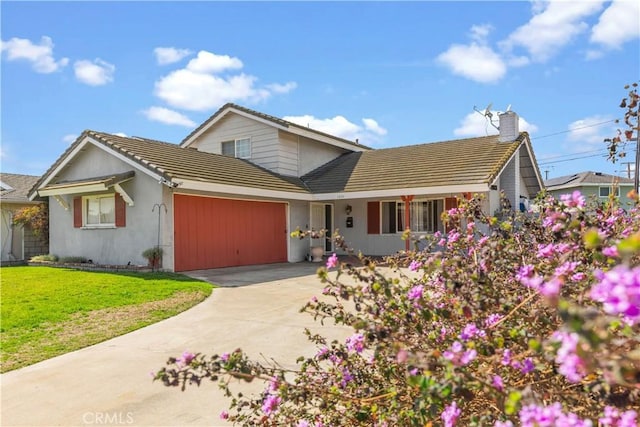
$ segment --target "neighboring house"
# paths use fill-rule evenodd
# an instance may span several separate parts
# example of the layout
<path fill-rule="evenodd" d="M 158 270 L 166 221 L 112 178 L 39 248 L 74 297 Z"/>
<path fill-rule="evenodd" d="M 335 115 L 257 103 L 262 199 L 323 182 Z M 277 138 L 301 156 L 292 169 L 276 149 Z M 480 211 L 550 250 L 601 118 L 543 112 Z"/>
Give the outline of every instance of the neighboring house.
<path fill-rule="evenodd" d="M 339 230 L 350 245 L 368 255 L 388 255 L 406 248 L 400 237 L 407 225 L 416 232 L 433 232 L 444 229 L 440 213 L 457 205 L 457 198 L 476 193 L 485 195 L 484 209 L 492 213 L 499 209 L 501 190 L 515 204 L 521 197 L 533 198 L 543 186 L 527 132 L 518 132 L 518 116 L 512 112 L 500 115 L 502 135 L 374 150 L 362 145 L 233 104 L 225 105 L 177 145 L 136 137 L 124 137 L 87 130 L 56 161 L 35 186 L 30 196 L 50 197 L 51 253 L 61 256 L 83 256 L 97 263 L 124 264 L 143 264 L 142 251 L 159 243 L 164 249 L 163 268 L 174 271 L 305 260 L 311 246 L 324 246 L 326 253 L 334 251 L 331 241 L 292 238 L 290 233 L 297 228 Z"/>
<path fill-rule="evenodd" d="M 5 173 L 0 173 L 0 197 L 1 219 L 0 237 L 1 247 L 1 262 L 6 263 L 27 260 L 33 256 L 48 253 L 48 248 L 41 238 L 35 236 L 30 228 L 12 224 L 15 212 L 24 207 L 36 205 L 42 201 L 29 201 L 28 194 L 32 186 L 37 182 L 40 177 L 36 176 Z"/>
<path fill-rule="evenodd" d="M 604 202 L 608 200 L 609 196 L 613 193 L 618 199 L 623 207 L 627 209 L 634 203 L 627 195 L 633 188 L 634 183 L 633 179 L 606 174 L 598 172 L 587 171 L 583 172 L 551 179 L 545 181 L 545 185 L 547 192 L 556 197 L 578 190 L 588 199 L 592 199 Z"/>

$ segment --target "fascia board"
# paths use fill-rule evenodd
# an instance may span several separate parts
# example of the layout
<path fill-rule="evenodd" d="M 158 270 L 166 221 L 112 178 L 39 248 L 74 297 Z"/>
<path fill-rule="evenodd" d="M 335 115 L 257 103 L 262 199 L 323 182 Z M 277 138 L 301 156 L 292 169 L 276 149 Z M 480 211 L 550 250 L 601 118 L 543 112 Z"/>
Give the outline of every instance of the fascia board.
<path fill-rule="evenodd" d="M 242 187 L 233 185 L 212 183 L 182 179 L 184 180 L 176 181 L 179 190 L 192 190 L 236 195 L 273 198 L 288 200 L 293 200 L 312 201 L 311 194 L 307 193 L 301 193 L 273 190 L 269 190 L 260 188 L 248 187 Z"/>
<path fill-rule="evenodd" d="M 486 184 L 472 184 L 470 185 L 451 185 L 445 186 L 423 187 L 382 190 L 374 190 L 354 192 L 324 193 L 312 194 L 312 200 L 317 201 L 361 199 L 392 197 L 399 197 L 405 195 L 427 195 L 450 194 L 460 194 L 465 192 L 480 193 L 489 191 L 489 186 Z"/>

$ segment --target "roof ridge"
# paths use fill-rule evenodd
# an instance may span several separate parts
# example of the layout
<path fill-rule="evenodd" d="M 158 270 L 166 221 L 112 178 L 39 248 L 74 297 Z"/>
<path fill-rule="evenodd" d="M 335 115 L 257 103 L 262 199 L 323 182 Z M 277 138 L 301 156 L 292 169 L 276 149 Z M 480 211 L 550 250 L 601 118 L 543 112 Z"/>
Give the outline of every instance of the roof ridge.
<path fill-rule="evenodd" d="M 207 119 L 191 132 L 181 141 L 179 145 L 183 144 L 195 134 L 205 127 L 210 122 L 229 108 L 233 108 L 254 116 L 268 120 L 286 127 L 296 127 L 296 128 L 309 130 L 317 134 L 321 135 L 359 147 L 369 149 L 372 148 L 351 140 L 334 135 L 312 128 L 303 126 L 293 122 L 265 113 L 242 106 L 234 103 L 228 102 L 221 107 Z"/>

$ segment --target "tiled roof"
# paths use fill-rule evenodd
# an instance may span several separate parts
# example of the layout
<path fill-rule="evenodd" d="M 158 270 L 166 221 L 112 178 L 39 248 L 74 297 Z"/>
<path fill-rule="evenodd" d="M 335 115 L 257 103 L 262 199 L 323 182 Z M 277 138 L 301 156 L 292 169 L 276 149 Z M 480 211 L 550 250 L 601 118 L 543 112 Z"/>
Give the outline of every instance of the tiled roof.
<path fill-rule="evenodd" d="M 208 153 L 189 148 L 184 148 L 175 144 L 136 137 L 123 137 L 110 134 L 86 130 L 65 152 L 51 167 L 44 176 L 48 175 L 60 165 L 70 152 L 87 136 L 136 162 L 151 171 L 162 176 L 168 180 L 178 181 L 182 179 L 213 183 L 292 192 L 306 192 L 303 183 L 297 178 L 284 177 L 244 160 L 226 156 Z"/>
<path fill-rule="evenodd" d="M 238 105 L 233 103 L 228 103 L 223 106 L 204 122 L 182 140 L 181 144 L 183 144 L 202 129 L 208 126 L 209 123 L 222 114 L 228 109 L 232 108 L 274 123 L 275 124 L 288 128 L 295 128 L 302 129 L 351 145 L 355 147 L 368 149 L 370 148 L 361 144 L 323 132 L 288 121 Z"/>
<path fill-rule="evenodd" d="M 30 190 L 39 179 L 39 176 L 5 173 L 0 173 L 0 181 L 1 181 L 11 187 L 10 189 L 0 188 L 0 199 L 5 202 L 28 202 L 28 194 Z"/>
<path fill-rule="evenodd" d="M 135 176 L 135 171 L 129 171 L 124 173 L 104 175 L 106 176 L 93 177 L 77 180 L 62 181 L 42 187 L 38 191 L 42 194 L 42 190 L 53 190 L 65 188 L 72 188 L 100 184 L 106 189 L 115 185 L 131 179 Z"/>
<path fill-rule="evenodd" d="M 633 179 L 597 172 L 586 171 L 578 173 L 559 177 L 551 179 L 545 181 L 545 187 L 549 190 L 553 190 L 559 188 L 578 187 L 582 185 L 607 184 L 611 185 L 615 179 L 620 184 L 626 184 L 633 185 Z"/>
<path fill-rule="evenodd" d="M 302 178 L 313 193 L 347 192 L 390 189 L 444 186 L 463 184 L 490 184 L 524 140 L 526 133 L 522 133 L 516 141 L 508 143 L 500 143 L 497 136 L 481 137 L 399 147 L 346 154 L 302 177 Z"/>
<path fill-rule="evenodd" d="M 491 184 L 516 150 L 529 138 L 524 131 L 515 142 L 500 143 L 497 136 L 490 136 L 358 152 L 345 154 L 301 178 L 282 176 L 242 159 L 204 152 L 170 143 L 135 137 L 124 137 L 87 130 L 62 155 L 37 184 L 38 188 L 47 176 L 59 166 L 78 144 L 88 137 L 108 147 L 170 181 L 178 184 L 181 180 L 298 193 L 323 193 L 368 191 L 409 188 L 480 184 Z"/>

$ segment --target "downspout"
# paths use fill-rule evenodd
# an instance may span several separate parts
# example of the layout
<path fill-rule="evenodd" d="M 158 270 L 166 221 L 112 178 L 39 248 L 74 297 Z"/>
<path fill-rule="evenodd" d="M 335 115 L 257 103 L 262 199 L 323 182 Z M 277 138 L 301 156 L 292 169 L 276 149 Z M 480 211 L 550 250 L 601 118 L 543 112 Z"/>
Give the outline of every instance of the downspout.
<path fill-rule="evenodd" d="M 410 195 L 408 196 L 401 196 L 402 201 L 405 203 L 405 231 L 410 229 L 410 202 L 414 199 L 414 195 Z M 407 238 L 405 241 L 405 247 L 406 251 L 409 251 L 410 247 L 410 240 L 407 236 Z"/>

